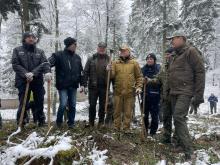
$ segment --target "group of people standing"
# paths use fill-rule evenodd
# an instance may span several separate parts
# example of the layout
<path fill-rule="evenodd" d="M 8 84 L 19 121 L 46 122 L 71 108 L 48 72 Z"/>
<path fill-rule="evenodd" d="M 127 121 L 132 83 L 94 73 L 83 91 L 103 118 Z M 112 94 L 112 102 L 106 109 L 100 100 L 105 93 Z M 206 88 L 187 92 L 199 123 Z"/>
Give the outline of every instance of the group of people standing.
<path fill-rule="evenodd" d="M 80 56 L 76 54 L 77 42 L 74 38 L 69 37 L 64 40 L 65 50 L 54 53 L 47 59 L 44 54 L 43 50 L 36 48 L 36 43 L 37 39 L 33 33 L 28 32 L 23 34 L 22 46 L 15 48 L 13 52 L 12 63 L 13 68 L 16 73 L 16 87 L 18 88 L 20 105 L 17 114 L 17 121 L 19 121 L 26 86 L 27 82 L 30 83 L 30 87 L 27 101 L 30 96 L 30 91 L 32 91 L 35 104 L 36 118 L 36 122 L 41 126 L 45 124 L 45 116 L 43 112 L 43 103 L 45 91 L 43 85 L 43 73 L 46 81 L 52 81 L 51 67 L 55 67 L 56 79 L 56 87 L 58 91 L 60 104 L 58 109 L 56 123 L 57 127 L 62 127 L 63 123 L 63 115 L 68 105 L 68 125 L 70 129 L 74 127 L 76 107 L 76 98 L 77 88 L 80 88 L 80 92 L 89 92 L 89 121 L 88 126 L 94 129 L 96 116 L 96 108 L 97 102 L 99 99 L 98 122 L 98 127 L 102 127 L 105 123 L 105 108 L 107 87 L 109 82 L 107 78 L 109 73 L 113 88 L 113 124 L 115 131 L 123 131 L 128 134 L 131 128 L 131 124 L 135 102 L 136 95 L 141 95 L 144 115 L 144 121 L 146 132 L 153 136 L 156 134 L 158 128 L 160 105 L 163 110 L 163 122 L 164 130 L 162 142 L 167 143 L 171 143 L 172 136 L 172 121 L 174 121 L 174 133 L 178 144 L 183 150 L 188 158 L 192 156 L 193 150 L 192 141 L 189 134 L 186 121 L 191 98 L 195 98 L 194 104 L 197 106 L 203 102 L 203 96 L 205 84 L 205 72 L 204 63 L 198 50 L 194 47 L 187 44 L 187 40 L 184 34 L 178 33 L 167 39 L 171 40 L 171 47 L 166 52 L 166 61 L 165 65 L 161 67 L 157 62 L 156 54 L 151 53 L 146 55 L 146 64 L 141 68 L 136 60 L 131 54 L 131 50 L 125 43 L 119 47 L 119 58 L 111 62 L 111 58 L 107 53 L 107 47 L 106 43 L 100 42 L 97 46 L 97 52 L 88 58 L 84 68 L 83 68 Z M 28 117 L 26 111 L 24 118 Z M 149 124 L 150 118 L 151 115 L 151 121 Z M 25 124 L 25 119 L 22 123 Z"/>

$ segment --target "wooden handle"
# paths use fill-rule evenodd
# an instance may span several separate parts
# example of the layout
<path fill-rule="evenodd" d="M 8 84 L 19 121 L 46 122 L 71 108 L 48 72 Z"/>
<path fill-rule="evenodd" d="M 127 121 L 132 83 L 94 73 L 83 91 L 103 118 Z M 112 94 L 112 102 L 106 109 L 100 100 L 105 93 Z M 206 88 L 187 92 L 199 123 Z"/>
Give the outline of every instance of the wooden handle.
<path fill-rule="evenodd" d="M 51 120 L 50 116 L 51 102 L 51 91 L 50 93 L 51 85 L 51 81 L 48 81 L 47 91 L 48 89 L 47 94 L 47 115 L 48 125 L 48 129 L 50 129 Z"/>
<path fill-rule="evenodd" d="M 109 90 L 110 82 L 110 74 L 111 74 L 110 70 L 108 70 L 107 81 L 107 85 L 106 94 L 105 107 L 105 113 L 107 113 L 108 101 Z M 109 64 L 111 64 L 113 51 L 110 51 L 110 57 Z"/>
<path fill-rule="evenodd" d="M 24 115 L 26 108 L 27 99 L 29 88 L 30 83 L 31 82 L 27 81 L 26 86 L 24 98 L 23 97 L 22 110 L 20 116 L 19 123 L 19 127 L 22 128 L 23 121 Z"/>

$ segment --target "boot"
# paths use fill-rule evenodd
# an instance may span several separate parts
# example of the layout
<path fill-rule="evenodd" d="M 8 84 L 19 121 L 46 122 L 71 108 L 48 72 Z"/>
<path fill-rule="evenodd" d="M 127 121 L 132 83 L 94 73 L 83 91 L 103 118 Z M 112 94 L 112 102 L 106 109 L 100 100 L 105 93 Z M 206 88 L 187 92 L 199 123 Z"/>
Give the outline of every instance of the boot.
<path fill-rule="evenodd" d="M 171 144 L 171 137 L 167 137 L 163 136 L 160 140 L 161 143 L 166 145 L 167 144 Z"/>
<path fill-rule="evenodd" d="M 41 121 L 38 123 L 38 127 L 44 127 L 46 123 L 44 122 L 46 121 Z"/>

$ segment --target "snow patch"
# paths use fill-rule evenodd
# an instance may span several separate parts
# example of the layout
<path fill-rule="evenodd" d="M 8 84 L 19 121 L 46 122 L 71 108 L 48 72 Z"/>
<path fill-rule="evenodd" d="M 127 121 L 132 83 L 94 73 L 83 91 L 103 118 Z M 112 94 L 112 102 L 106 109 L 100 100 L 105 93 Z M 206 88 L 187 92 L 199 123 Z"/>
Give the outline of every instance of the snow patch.
<path fill-rule="evenodd" d="M 42 143 L 44 139 L 43 137 L 38 136 L 36 132 L 34 132 L 28 136 L 26 140 L 25 140 L 20 144 L 18 144 L 15 146 L 7 148 L 0 156 L 0 164 L 5 165 L 13 165 L 16 163 L 17 159 L 28 156 L 32 157 L 32 158 L 29 162 L 36 158 L 42 157 L 45 158 L 50 158 L 52 163 L 53 159 L 52 158 L 60 151 L 65 150 L 63 151 L 71 149 L 72 145 L 71 144 L 72 140 L 70 136 L 66 136 L 66 134 L 63 135 L 57 138 L 57 142 L 54 145 L 47 148 L 38 148 L 41 143 L 42 145 Z M 53 137 L 49 137 L 47 142 L 47 143 L 51 142 L 49 139 L 54 139 Z"/>

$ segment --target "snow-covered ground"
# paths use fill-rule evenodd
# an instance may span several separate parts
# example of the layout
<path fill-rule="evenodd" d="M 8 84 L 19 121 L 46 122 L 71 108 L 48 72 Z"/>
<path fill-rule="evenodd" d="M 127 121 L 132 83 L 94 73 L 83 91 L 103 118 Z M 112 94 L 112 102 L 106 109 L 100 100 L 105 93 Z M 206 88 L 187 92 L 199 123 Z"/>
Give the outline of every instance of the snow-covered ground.
<path fill-rule="evenodd" d="M 65 132 L 63 135 L 59 136 L 48 136 L 47 138 L 39 136 L 36 132 L 31 133 L 26 139 L 19 144 L 15 144 L 11 147 L 7 148 L 0 156 L 0 164 L 3 165 L 14 165 L 19 158 L 21 158 L 29 156 L 32 158 L 23 165 L 28 165 L 34 161 L 34 159 L 43 158 L 45 159 L 49 157 L 50 161 L 49 165 L 53 165 L 55 156 L 57 155 L 59 151 L 64 151 L 72 149 L 70 148 L 75 148 L 77 152 L 78 151 L 76 147 L 73 143 L 72 137 L 68 136 L 68 132 Z M 93 165 L 101 165 L 105 164 L 107 158 L 106 153 L 109 151 L 105 150 L 101 151 L 96 148 L 96 145 L 94 145 L 88 156 L 84 157 L 81 155 L 79 155 L 81 160 L 77 161 L 73 161 L 73 165 L 78 165 L 83 164 L 84 159 L 90 159 Z M 54 144 L 49 146 L 50 147 L 40 147 L 43 145 L 51 144 L 52 140 L 56 142 Z M 83 139 L 86 144 L 89 138 L 88 138 L 84 139 Z M 81 144 L 78 144 L 76 141 L 76 146 Z"/>
<path fill-rule="evenodd" d="M 88 118 L 88 105 L 89 107 L 88 101 L 84 101 L 86 102 L 77 102 L 76 105 L 76 113 L 75 120 L 87 120 Z M 3 120 L 15 120 L 16 118 L 17 109 L 8 109 L 6 110 L 0 110 L 1 115 Z M 45 105 L 44 110 L 44 112 L 47 119 L 47 105 Z M 54 117 L 51 113 L 51 117 L 54 122 L 56 118 L 56 114 Z M 57 106 L 58 108 L 58 103 Z"/>

